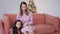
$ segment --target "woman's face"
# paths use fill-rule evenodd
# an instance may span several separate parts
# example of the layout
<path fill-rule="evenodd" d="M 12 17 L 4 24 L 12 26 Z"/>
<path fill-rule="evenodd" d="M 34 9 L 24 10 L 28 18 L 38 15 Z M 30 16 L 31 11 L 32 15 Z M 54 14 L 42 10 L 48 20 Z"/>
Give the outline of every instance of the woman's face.
<path fill-rule="evenodd" d="M 21 9 L 24 11 L 26 11 L 27 6 L 24 4 L 22 4 Z"/>
<path fill-rule="evenodd" d="M 21 26 L 21 22 L 17 22 L 16 25 L 17 28 L 20 28 Z"/>

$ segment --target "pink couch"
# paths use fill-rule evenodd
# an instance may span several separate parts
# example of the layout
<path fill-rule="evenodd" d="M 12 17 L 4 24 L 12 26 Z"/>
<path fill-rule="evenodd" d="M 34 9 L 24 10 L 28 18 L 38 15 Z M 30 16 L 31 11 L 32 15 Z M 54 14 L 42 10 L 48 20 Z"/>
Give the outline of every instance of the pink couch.
<path fill-rule="evenodd" d="M 4 30 L 2 21 L 0 19 L 0 32 L 3 34 L 5 34 L 5 30 Z"/>
<path fill-rule="evenodd" d="M 57 17 L 52 16 L 44 14 L 34 14 L 32 15 L 33 17 L 33 22 L 35 26 L 36 30 L 35 28 L 35 33 L 38 34 L 58 34 L 59 29 L 58 31 L 59 25 L 59 18 Z M 4 26 L 5 34 L 9 34 L 11 32 L 9 30 L 13 25 L 16 19 L 16 14 L 4 14 L 3 20 L 4 24 Z"/>

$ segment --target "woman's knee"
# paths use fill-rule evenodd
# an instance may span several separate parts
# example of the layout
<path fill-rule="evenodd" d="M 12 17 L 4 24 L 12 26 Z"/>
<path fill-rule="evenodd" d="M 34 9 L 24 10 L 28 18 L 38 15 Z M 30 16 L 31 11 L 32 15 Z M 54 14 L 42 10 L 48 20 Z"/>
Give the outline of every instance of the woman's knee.
<path fill-rule="evenodd" d="M 33 34 L 33 32 L 29 32 L 29 34 Z"/>
<path fill-rule="evenodd" d="M 27 30 L 26 32 L 23 33 L 25 34 L 29 34 Z"/>

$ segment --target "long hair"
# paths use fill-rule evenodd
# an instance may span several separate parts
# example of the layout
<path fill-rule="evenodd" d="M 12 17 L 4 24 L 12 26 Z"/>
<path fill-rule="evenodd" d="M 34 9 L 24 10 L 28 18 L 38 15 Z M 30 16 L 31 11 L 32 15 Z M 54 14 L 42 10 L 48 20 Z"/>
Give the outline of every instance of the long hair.
<path fill-rule="evenodd" d="M 20 7 L 20 11 L 21 17 L 23 15 L 23 11 L 21 7 L 22 7 L 22 4 L 25 4 L 26 6 L 26 13 L 25 11 L 26 15 L 28 15 L 28 11 L 27 4 L 26 2 L 21 2 Z"/>
<path fill-rule="evenodd" d="M 22 34 L 21 30 L 22 28 L 22 22 L 20 20 L 16 20 L 14 25 L 13 28 L 13 34 L 18 34 L 18 30 L 17 32 L 18 28 L 17 29 L 16 24 L 17 22 L 21 22 L 21 27 L 19 28 L 20 34 Z"/>

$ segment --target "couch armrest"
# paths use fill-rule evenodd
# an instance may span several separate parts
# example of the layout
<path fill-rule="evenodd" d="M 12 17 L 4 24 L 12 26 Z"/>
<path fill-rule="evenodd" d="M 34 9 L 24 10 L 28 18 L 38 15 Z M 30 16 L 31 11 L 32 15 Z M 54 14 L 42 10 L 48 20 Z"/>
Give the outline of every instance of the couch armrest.
<path fill-rule="evenodd" d="M 3 19 L 2 20 L 4 24 L 5 33 L 8 34 L 9 34 L 10 22 L 8 17 L 7 16 L 3 16 Z"/>
<path fill-rule="evenodd" d="M 4 30 L 2 21 L 0 19 L 0 26 L 1 34 L 5 34 L 5 30 Z"/>

